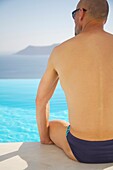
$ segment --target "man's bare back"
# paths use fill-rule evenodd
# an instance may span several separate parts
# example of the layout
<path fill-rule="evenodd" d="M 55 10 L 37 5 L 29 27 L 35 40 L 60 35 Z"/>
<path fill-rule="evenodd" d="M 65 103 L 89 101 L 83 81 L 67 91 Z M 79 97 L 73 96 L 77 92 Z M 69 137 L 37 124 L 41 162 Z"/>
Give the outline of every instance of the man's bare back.
<path fill-rule="evenodd" d="M 47 68 L 42 78 L 39 86 L 37 95 L 36 100 L 36 110 L 37 120 L 41 143 L 46 144 L 50 144 L 54 143 L 63 150 L 68 157 L 74 160 L 78 160 L 79 162 L 90 163 L 108 163 L 113 162 L 113 35 L 106 32 L 103 29 L 104 24 L 106 23 L 109 9 L 109 6 L 106 0 L 80 0 L 75 11 L 72 12 L 72 16 L 74 20 L 75 24 L 75 34 L 77 36 L 63 43 L 54 49 L 49 59 Z M 68 106 L 69 119 L 69 123 L 61 120 L 57 120 L 49 121 L 49 106 L 48 102 L 52 96 L 56 86 L 59 79 L 65 94 Z"/>
<path fill-rule="evenodd" d="M 58 54 L 54 60 L 54 66 L 59 75 L 60 82 L 65 93 L 67 101 L 69 114 L 69 121 L 71 126 L 71 130 L 72 134 L 77 136 L 77 137 L 89 140 L 104 140 L 113 138 L 113 36 L 103 31 L 94 31 L 90 33 L 82 33 L 75 38 L 73 38 L 64 43 L 56 49 Z"/>

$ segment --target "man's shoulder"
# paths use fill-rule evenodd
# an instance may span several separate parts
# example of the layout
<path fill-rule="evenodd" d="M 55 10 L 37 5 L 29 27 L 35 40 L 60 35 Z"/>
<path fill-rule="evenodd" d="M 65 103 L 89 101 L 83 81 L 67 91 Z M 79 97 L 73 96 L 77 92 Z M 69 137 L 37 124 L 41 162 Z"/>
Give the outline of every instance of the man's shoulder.
<path fill-rule="evenodd" d="M 61 52 L 63 50 L 64 52 L 64 49 L 67 49 L 71 47 L 71 45 L 75 44 L 76 45 L 78 41 L 79 37 L 77 36 L 75 37 L 73 37 L 63 42 L 57 46 L 55 47 L 53 51 L 56 52 Z"/>
<path fill-rule="evenodd" d="M 78 36 L 74 37 L 73 37 L 61 43 L 61 44 L 57 47 L 62 48 L 71 44 L 77 41 L 78 37 Z"/>
<path fill-rule="evenodd" d="M 65 56 L 65 54 L 69 52 L 71 48 L 72 49 L 74 45 L 74 49 L 76 45 L 77 47 L 79 44 L 79 39 L 81 39 L 79 35 L 75 36 L 77 37 L 73 37 L 63 42 L 55 47 L 54 48 L 51 54 L 50 59 L 54 60 L 57 59 L 57 61 L 60 57 Z"/>

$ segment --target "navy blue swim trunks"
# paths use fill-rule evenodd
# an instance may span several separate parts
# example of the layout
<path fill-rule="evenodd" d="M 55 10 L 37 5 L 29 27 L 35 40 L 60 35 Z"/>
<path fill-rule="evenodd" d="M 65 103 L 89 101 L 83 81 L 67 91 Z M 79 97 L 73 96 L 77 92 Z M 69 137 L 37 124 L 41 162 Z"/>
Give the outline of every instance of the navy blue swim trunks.
<path fill-rule="evenodd" d="M 86 163 L 113 163 L 113 140 L 97 141 L 91 141 L 80 139 L 74 136 L 70 133 L 70 124 L 67 129 L 66 134 L 67 140 L 72 151 L 75 157 L 79 162 Z"/>

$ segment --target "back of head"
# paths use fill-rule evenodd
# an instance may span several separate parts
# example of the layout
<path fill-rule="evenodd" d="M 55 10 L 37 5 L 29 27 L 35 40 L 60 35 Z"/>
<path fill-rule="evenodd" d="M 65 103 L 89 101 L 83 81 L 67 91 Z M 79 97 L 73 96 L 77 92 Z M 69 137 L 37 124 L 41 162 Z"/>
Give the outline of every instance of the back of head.
<path fill-rule="evenodd" d="M 107 0 L 80 0 L 80 1 L 77 6 L 77 8 L 85 8 L 87 11 L 89 15 L 90 16 L 95 19 L 98 20 L 103 20 L 107 19 L 108 14 L 109 10 L 109 6 Z"/>

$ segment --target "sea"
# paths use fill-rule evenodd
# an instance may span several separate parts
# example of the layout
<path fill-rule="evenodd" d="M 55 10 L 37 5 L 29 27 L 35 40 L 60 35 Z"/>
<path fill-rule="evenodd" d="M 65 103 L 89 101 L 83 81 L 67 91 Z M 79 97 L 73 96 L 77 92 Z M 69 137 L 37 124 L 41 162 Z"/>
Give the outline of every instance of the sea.
<path fill-rule="evenodd" d="M 0 142 L 39 142 L 40 140 L 36 119 L 36 111 L 35 100 L 37 92 L 38 87 L 42 76 L 47 65 L 48 57 L 49 56 L 23 56 L 12 55 L 8 56 L 0 56 L 0 121 Z M 66 100 L 64 93 L 60 84 L 60 82 L 59 81 L 56 89 L 51 99 L 50 100 L 50 116 L 49 120 L 63 120 L 68 121 L 68 116 Z M 36 70 L 36 66 L 37 64 L 37 68 Z M 31 73 L 30 75 L 27 73 Z M 37 73 L 34 72 L 37 71 Z"/>

